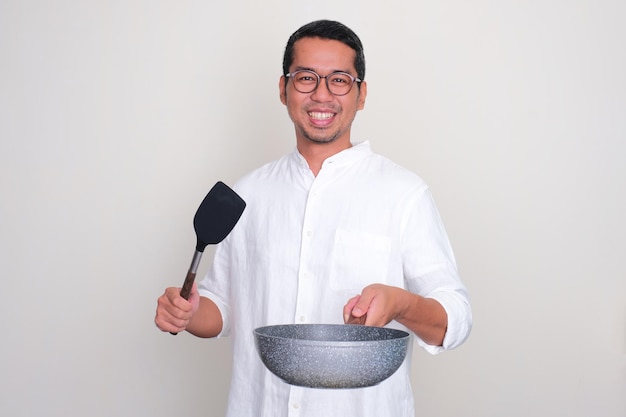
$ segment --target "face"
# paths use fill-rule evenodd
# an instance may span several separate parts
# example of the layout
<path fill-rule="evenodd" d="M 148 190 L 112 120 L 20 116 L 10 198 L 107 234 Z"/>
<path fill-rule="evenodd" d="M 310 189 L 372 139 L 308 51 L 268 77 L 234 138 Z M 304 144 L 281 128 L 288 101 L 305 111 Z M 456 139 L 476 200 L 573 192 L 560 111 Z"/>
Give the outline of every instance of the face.
<path fill-rule="evenodd" d="M 284 75 L 279 82 L 281 102 L 287 106 L 289 115 L 295 126 L 297 140 L 299 144 L 322 144 L 335 143 L 345 147 L 349 147 L 351 126 L 357 111 L 364 108 L 366 93 L 366 84 L 362 81 L 360 91 L 356 82 L 348 94 L 341 96 L 335 96 L 328 91 L 325 79 L 321 79 L 316 90 L 310 93 L 300 93 L 295 89 L 291 80 L 286 83 Z M 347 72 L 356 78 L 357 74 L 354 65 L 355 52 L 348 46 L 339 41 L 316 38 L 302 38 L 294 44 L 294 60 L 288 71 L 292 72 L 302 69 L 312 70 L 322 76 L 338 71 Z"/>

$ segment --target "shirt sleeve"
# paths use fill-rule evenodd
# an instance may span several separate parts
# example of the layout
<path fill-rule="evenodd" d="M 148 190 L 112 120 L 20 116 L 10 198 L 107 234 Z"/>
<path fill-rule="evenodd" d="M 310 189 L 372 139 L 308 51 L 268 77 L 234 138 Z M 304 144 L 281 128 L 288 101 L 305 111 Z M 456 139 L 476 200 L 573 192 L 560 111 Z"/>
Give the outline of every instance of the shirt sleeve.
<path fill-rule="evenodd" d="M 423 187 L 415 191 L 407 205 L 403 223 L 403 268 L 407 289 L 416 294 L 437 300 L 446 311 L 448 319 L 446 335 L 442 346 L 428 345 L 417 336 L 418 344 L 432 355 L 461 345 L 468 338 L 472 324 L 472 314 L 467 290 L 460 278 L 451 245 L 429 189 Z"/>
<path fill-rule="evenodd" d="M 229 251 L 229 237 L 218 245 L 217 244 L 212 265 L 207 274 L 198 284 L 198 291 L 200 296 L 208 298 L 214 302 L 218 308 L 222 317 L 223 326 L 221 331 L 216 337 L 229 336 L 231 328 L 231 318 L 229 301 L 230 287 L 230 281 L 228 278 L 230 275 L 228 255 Z"/>

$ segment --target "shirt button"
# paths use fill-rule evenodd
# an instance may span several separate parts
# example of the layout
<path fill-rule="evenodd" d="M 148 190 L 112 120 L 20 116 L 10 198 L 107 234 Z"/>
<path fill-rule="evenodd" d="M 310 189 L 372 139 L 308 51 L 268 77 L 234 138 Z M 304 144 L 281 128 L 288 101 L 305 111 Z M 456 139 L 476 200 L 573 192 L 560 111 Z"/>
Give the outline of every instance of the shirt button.
<path fill-rule="evenodd" d="M 309 230 L 306 232 L 306 236 L 308 237 L 311 237 L 313 233 L 311 230 Z"/>
<path fill-rule="evenodd" d="M 300 322 L 302 322 L 302 323 L 306 321 L 306 317 L 304 315 L 299 317 Z"/>
<path fill-rule="evenodd" d="M 297 403 L 293 403 L 293 405 L 292 405 L 294 409 L 299 409 L 300 406 L 299 403 L 295 402 Z"/>

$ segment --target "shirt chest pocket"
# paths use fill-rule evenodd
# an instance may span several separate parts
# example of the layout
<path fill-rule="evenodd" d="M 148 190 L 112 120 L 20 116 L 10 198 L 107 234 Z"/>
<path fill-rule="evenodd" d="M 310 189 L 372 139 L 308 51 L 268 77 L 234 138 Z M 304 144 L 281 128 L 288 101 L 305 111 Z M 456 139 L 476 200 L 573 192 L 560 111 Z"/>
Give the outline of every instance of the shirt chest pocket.
<path fill-rule="evenodd" d="M 330 279 L 331 289 L 338 291 L 345 291 L 353 293 L 360 293 L 364 286 L 374 283 L 385 283 L 387 280 L 390 258 L 391 242 L 389 237 L 369 233 L 348 231 L 339 229 L 335 234 L 331 263 Z"/>

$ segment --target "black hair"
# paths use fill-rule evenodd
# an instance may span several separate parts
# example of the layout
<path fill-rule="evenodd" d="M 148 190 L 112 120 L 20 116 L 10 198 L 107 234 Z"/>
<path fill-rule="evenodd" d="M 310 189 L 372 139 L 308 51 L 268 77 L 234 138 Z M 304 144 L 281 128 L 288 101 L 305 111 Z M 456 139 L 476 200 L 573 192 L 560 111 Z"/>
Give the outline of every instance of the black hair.
<path fill-rule="evenodd" d="M 355 32 L 340 22 L 328 20 L 316 20 L 301 27 L 291 35 L 286 46 L 283 59 L 283 75 L 287 74 L 293 61 L 294 51 L 294 45 L 299 39 L 312 37 L 315 38 L 327 39 L 340 41 L 355 51 L 354 66 L 357 72 L 357 77 L 364 81 L 365 73 L 365 63 L 364 50 L 361 41 Z"/>

